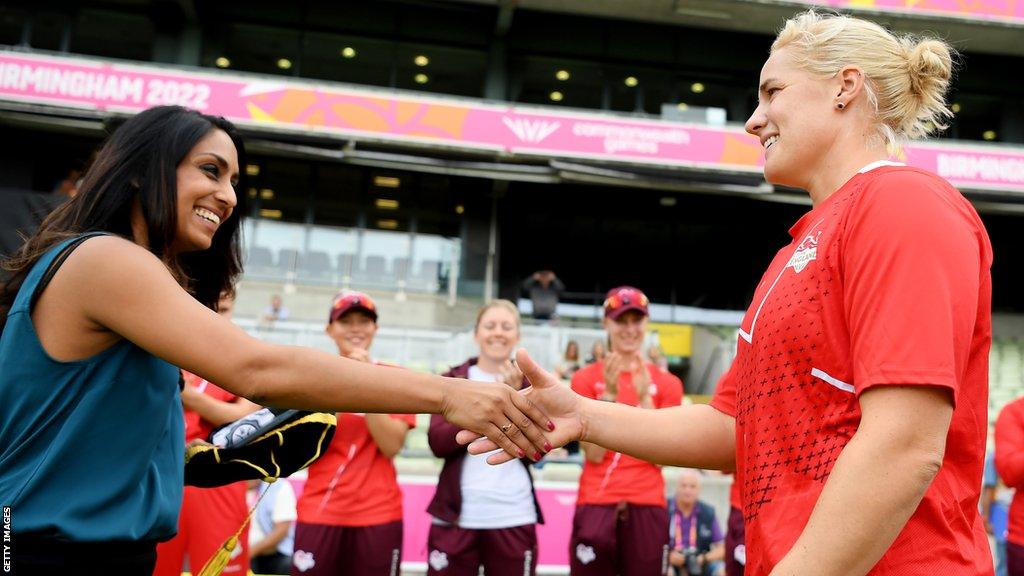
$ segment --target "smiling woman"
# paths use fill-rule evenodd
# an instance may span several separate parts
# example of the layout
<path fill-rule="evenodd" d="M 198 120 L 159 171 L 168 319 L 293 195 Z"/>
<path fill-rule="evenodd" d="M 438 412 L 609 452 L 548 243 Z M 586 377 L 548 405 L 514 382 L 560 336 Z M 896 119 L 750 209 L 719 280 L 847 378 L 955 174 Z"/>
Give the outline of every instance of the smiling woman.
<path fill-rule="evenodd" d="M 992 575 L 992 559 L 978 504 L 985 444 L 989 349 L 991 342 L 992 248 L 983 223 L 967 198 L 939 176 L 889 160 L 903 139 L 918 138 L 940 126 L 949 114 L 944 101 L 952 70 L 952 49 L 940 40 L 895 35 L 874 23 L 846 16 L 805 11 L 785 23 L 760 74 L 759 105 L 745 125 L 766 146 L 765 177 L 769 182 L 807 189 L 814 206 L 790 228 L 791 243 L 780 249 L 761 279 L 741 324 L 735 359 L 719 383 L 712 404 L 645 410 L 573 395 L 522 353 L 517 359 L 533 385 L 526 394 L 560 423 L 556 442 L 581 440 L 643 459 L 689 467 L 735 469 L 745 523 L 746 570 L 748 574 L 797 575 L 929 574 Z M 470 446 L 471 454 L 494 447 L 484 441 Z M 595 550 L 585 549 L 588 565 Z M 497 463 L 512 456 L 490 456 Z"/>
<path fill-rule="evenodd" d="M 429 559 L 428 576 L 448 574 L 476 574 L 481 566 L 488 575 L 509 576 L 533 576 L 536 572 L 537 544 L 536 527 L 543 519 L 534 491 L 529 467 L 531 460 L 540 460 L 542 453 L 535 451 L 518 453 L 519 460 L 498 466 L 487 465 L 485 455 L 472 455 L 455 441 L 459 428 L 436 415 L 431 420 L 428 438 L 433 454 L 445 460 L 428 512 L 434 517 L 428 536 Z M 474 385 L 496 382 L 518 391 L 525 383 L 523 375 L 510 359 L 520 337 L 520 316 L 515 304 L 506 300 L 494 300 L 479 310 L 474 335 L 480 355 L 450 370 L 447 375 L 472 380 Z M 518 434 L 515 424 L 511 420 L 501 425 L 502 434 Z"/>
<path fill-rule="evenodd" d="M 3 264 L 11 274 L 0 290 L 0 498 L 15 511 L 12 528 L 18 544 L 15 572 L 46 573 L 87 565 L 102 573 L 151 574 L 157 543 L 175 535 L 183 488 L 184 430 L 179 388 L 180 368 L 260 404 L 330 412 L 442 413 L 451 422 L 489 434 L 510 452 L 542 450 L 547 442 L 540 430 L 552 428 L 548 419 L 513 389 L 498 383 L 475 383 L 376 366 L 307 349 L 261 343 L 215 312 L 220 293 L 231 294 L 240 270 L 236 186 L 245 154 L 242 143 L 230 122 L 178 107 L 157 107 L 138 114 L 121 126 L 101 149 L 75 197 L 52 213 L 12 259 Z M 516 432 L 498 430 L 511 420 Z"/>

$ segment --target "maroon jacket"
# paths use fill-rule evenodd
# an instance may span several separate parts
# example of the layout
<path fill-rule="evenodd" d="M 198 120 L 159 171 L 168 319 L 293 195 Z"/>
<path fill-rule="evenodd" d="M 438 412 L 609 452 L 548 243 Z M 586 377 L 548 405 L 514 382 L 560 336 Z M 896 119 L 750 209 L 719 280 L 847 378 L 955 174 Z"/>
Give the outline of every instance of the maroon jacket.
<path fill-rule="evenodd" d="M 464 460 L 467 454 L 467 447 L 458 443 L 455 436 L 461 428 L 448 422 L 442 416 L 434 414 L 431 419 L 428 435 L 428 440 L 431 450 L 435 456 L 445 460 L 438 479 L 436 492 L 427 509 L 428 513 L 441 520 L 453 524 L 458 522 L 461 511 L 462 500 L 461 485 L 461 472 Z M 443 374 L 449 377 L 468 378 L 469 369 L 478 362 L 475 357 Z M 544 523 L 542 512 L 537 498 L 529 468 L 531 462 L 525 458 L 519 460 L 526 469 L 530 479 L 532 495 L 539 525 Z"/>

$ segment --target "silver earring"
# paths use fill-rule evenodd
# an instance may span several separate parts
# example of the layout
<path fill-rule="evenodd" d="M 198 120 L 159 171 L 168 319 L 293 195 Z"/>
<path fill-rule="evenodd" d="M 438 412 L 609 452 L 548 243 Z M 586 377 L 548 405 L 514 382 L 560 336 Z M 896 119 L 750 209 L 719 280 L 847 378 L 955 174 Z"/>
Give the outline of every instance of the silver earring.
<path fill-rule="evenodd" d="M 840 111 L 841 110 L 845 108 L 845 104 L 841 102 L 840 101 L 837 105 L 837 107 Z"/>

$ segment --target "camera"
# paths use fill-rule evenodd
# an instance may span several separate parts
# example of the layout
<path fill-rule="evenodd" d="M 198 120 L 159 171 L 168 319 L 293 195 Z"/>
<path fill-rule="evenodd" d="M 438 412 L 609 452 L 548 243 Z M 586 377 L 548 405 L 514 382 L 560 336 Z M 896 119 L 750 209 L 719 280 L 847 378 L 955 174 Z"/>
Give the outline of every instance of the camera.
<path fill-rule="evenodd" d="M 687 576 L 701 576 L 704 572 L 704 567 L 701 561 L 701 554 L 696 548 L 692 547 L 683 550 L 682 553 L 684 556 L 684 565 L 683 567 Z"/>

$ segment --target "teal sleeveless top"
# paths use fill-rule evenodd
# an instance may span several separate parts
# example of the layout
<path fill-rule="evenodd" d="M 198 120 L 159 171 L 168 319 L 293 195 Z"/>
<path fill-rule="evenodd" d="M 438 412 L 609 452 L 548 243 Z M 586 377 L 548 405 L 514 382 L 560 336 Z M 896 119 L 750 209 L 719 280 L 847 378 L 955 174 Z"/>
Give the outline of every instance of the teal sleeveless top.
<path fill-rule="evenodd" d="M 17 534 L 30 532 L 74 541 L 165 540 L 175 535 L 183 490 L 184 425 L 178 385 L 179 369 L 125 340 L 87 359 L 65 362 L 54 360 L 42 347 L 32 321 L 30 305 L 42 277 L 58 254 L 76 239 L 70 239 L 52 248 L 39 259 L 25 279 L 10 310 L 0 341 L 0 503 L 11 507 L 12 531 Z"/>

